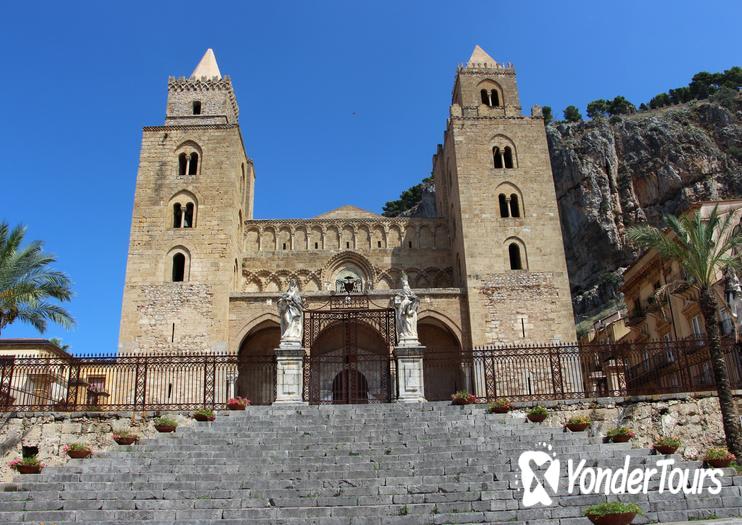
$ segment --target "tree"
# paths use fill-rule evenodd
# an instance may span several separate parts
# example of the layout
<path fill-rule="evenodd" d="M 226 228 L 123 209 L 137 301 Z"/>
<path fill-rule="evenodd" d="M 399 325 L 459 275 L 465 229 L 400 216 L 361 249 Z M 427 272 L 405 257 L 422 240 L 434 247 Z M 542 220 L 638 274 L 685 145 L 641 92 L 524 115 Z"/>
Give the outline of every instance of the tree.
<path fill-rule="evenodd" d="M 61 301 L 69 301 L 72 295 L 69 278 L 64 274 L 49 267 L 56 260 L 53 256 L 44 252 L 42 242 L 34 241 L 24 248 L 20 248 L 25 234 L 25 227 L 19 226 L 11 230 L 7 223 L 0 223 L 0 333 L 7 326 L 16 321 L 28 322 L 43 334 L 49 320 L 67 328 L 75 325 L 72 316 L 61 306 L 51 303 L 50 299 Z"/>
<path fill-rule="evenodd" d="M 636 107 L 623 96 L 617 96 L 609 103 L 608 112 L 612 115 L 632 114 L 636 112 Z"/>
<path fill-rule="evenodd" d="M 719 324 L 717 317 L 718 301 L 713 286 L 719 272 L 728 267 L 735 270 L 740 268 L 740 258 L 729 255 L 742 245 L 742 234 L 733 230 L 735 224 L 730 213 L 721 219 L 715 207 L 708 218 L 704 220 L 699 210 L 691 216 L 677 217 L 668 214 L 664 219 L 669 228 L 669 235 L 665 235 L 660 229 L 649 226 L 632 227 L 627 232 L 628 238 L 645 249 L 654 249 L 662 259 L 677 262 L 682 268 L 687 278 L 679 284 L 688 284 L 696 290 L 705 322 L 711 362 L 716 384 L 728 450 L 742 459 L 742 437 L 734 399 L 731 392 L 724 356 L 721 346 Z"/>
<path fill-rule="evenodd" d="M 71 345 L 63 343 L 62 338 L 58 338 L 54 337 L 56 338 L 49 338 L 49 342 L 51 343 L 60 349 L 68 353 L 70 346 Z"/>
<path fill-rule="evenodd" d="M 577 107 L 573 105 L 570 105 L 565 108 L 563 113 L 564 115 L 564 119 L 568 122 L 577 122 L 582 120 L 582 116 L 580 112 Z"/>
<path fill-rule="evenodd" d="M 659 109 L 657 108 L 668 106 L 672 104 L 672 100 L 667 93 L 661 93 L 652 98 L 649 103 L 649 107 L 653 109 Z"/>
<path fill-rule="evenodd" d="M 412 208 L 421 201 L 422 197 L 423 185 L 431 180 L 433 177 L 426 177 L 421 183 L 411 187 L 401 193 L 399 199 L 387 202 L 383 207 L 382 215 L 389 217 L 396 217 L 401 213 Z"/>
<path fill-rule="evenodd" d="M 543 106 L 542 109 L 542 115 L 544 120 L 544 124 L 547 125 L 553 120 L 553 116 L 552 109 L 550 106 Z"/>
<path fill-rule="evenodd" d="M 589 118 L 593 119 L 608 115 L 609 101 L 602 99 L 598 99 L 591 102 L 587 104 L 587 114 Z"/>

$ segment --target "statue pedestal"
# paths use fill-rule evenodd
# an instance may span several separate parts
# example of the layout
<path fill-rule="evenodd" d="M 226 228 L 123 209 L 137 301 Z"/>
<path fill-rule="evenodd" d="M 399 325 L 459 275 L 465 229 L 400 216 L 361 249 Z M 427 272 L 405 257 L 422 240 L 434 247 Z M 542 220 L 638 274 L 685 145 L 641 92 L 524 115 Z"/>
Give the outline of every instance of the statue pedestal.
<path fill-rule="evenodd" d="M 305 352 L 303 348 L 290 347 L 292 348 L 279 347 L 275 349 L 276 361 L 276 399 L 274 404 L 306 404 L 303 400 L 303 382 L 304 376 L 303 372 L 304 356 Z"/>
<path fill-rule="evenodd" d="M 408 345 L 395 347 L 395 352 L 397 364 L 397 371 L 399 391 L 396 402 L 408 403 L 417 402 L 425 402 L 424 391 L 424 380 L 423 357 L 425 347 L 418 343 L 417 347 Z"/>

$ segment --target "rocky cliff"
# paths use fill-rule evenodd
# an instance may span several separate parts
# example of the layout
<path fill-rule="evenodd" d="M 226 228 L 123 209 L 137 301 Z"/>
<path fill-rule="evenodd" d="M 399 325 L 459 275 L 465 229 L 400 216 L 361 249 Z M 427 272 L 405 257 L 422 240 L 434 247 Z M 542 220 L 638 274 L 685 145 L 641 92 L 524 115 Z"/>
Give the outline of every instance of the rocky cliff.
<path fill-rule="evenodd" d="M 636 255 L 624 240 L 626 227 L 645 222 L 660 226 L 664 214 L 681 212 L 694 202 L 742 197 L 742 103 L 739 97 L 730 109 L 710 102 L 697 102 L 620 117 L 603 118 L 570 124 L 560 123 L 547 126 L 547 135 L 562 224 L 566 254 L 575 310 L 578 316 L 596 312 L 616 298 L 623 270 Z"/>

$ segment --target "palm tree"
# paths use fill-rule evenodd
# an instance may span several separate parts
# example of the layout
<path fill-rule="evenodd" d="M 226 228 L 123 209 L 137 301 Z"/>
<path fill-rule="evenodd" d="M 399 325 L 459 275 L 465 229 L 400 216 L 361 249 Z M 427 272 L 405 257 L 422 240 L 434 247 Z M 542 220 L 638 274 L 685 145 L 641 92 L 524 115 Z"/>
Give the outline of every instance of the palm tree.
<path fill-rule="evenodd" d="M 726 268 L 736 270 L 740 268 L 740 258 L 734 254 L 742 244 L 742 235 L 733 231 L 732 214 L 728 213 L 724 218 L 720 217 L 715 206 L 708 218 L 704 220 L 699 209 L 694 215 L 679 217 L 668 215 L 664 217 L 669 230 L 667 236 L 658 228 L 644 225 L 630 228 L 626 236 L 642 248 L 655 250 L 663 260 L 678 262 L 684 271 L 685 283 L 697 290 L 701 311 L 705 320 L 711 361 L 717 389 L 727 447 L 738 458 L 742 459 L 742 435 L 731 390 L 725 361 L 721 346 L 719 323 L 716 315 L 719 305 L 713 286 L 720 271 Z"/>
<path fill-rule="evenodd" d="M 28 322 L 43 334 L 47 326 L 47 322 L 52 321 L 66 328 L 73 326 L 74 321 L 70 314 L 61 306 L 51 303 L 50 299 L 61 301 L 69 301 L 71 297 L 70 279 L 64 274 L 49 267 L 57 260 L 52 255 L 45 253 L 41 242 L 35 240 L 24 248 L 20 247 L 25 235 L 25 227 L 19 226 L 11 230 L 7 223 L 0 222 L 0 333 L 7 326 L 16 321 Z"/>

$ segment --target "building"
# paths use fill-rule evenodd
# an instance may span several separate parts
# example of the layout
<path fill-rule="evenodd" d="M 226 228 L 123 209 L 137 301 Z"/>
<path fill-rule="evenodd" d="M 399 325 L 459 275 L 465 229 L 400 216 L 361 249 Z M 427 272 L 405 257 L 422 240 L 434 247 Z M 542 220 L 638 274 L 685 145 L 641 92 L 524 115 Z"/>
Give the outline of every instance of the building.
<path fill-rule="evenodd" d="M 32 338 L 19 338 L 17 339 L 0 339 L 0 405 L 53 405 L 66 400 L 68 383 L 67 369 L 64 365 L 74 358 L 48 339 Z M 19 361 L 24 365 L 18 366 Z"/>
<path fill-rule="evenodd" d="M 713 386 L 713 375 L 707 349 L 699 340 L 706 336 L 705 320 L 701 312 L 696 290 L 687 284 L 681 267 L 675 262 L 662 260 L 654 250 L 647 250 L 625 270 L 622 289 L 628 313 L 626 322 L 629 332 L 621 341 L 634 344 L 637 351 L 631 353 L 627 381 L 630 390 L 635 384 L 647 388 L 658 387 L 683 389 L 682 383 L 691 381 L 696 386 Z M 717 314 L 722 334 L 728 342 L 737 340 L 740 329 L 738 313 L 740 293 L 729 304 L 727 294 L 729 283 L 723 272 L 719 269 L 714 287 L 719 305 Z M 742 224 L 742 200 L 704 202 L 694 205 L 685 213 L 692 214 L 700 210 L 702 217 L 707 217 L 716 207 L 720 216 L 733 215 L 733 224 Z M 737 381 L 738 354 L 734 349 L 728 356 L 729 373 L 732 380 Z M 684 376 L 678 370 L 681 365 L 690 369 Z"/>
<path fill-rule="evenodd" d="M 705 322 L 698 303 L 695 290 L 689 286 L 677 284 L 684 281 L 682 270 L 676 262 L 662 261 L 654 250 L 647 250 L 625 270 L 622 290 L 628 313 L 627 325 L 631 331 L 627 339 L 632 342 L 651 341 L 677 341 L 685 339 L 703 337 L 705 333 Z M 716 283 L 714 287 L 720 307 L 718 315 L 723 335 L 736 337 L 739 327 L 737 315 L 730 309 L 726 299 L 726 282 L 722 270 L 716 274 Z M 733 224 L 739 224 L 742 217 L 742 200 L 701 202 L 691 208 L 685 213 L 692 214 L 699 210 L 706 218 L 716 206 L 721 217 L 733 213 Z"/>
<path fill-rule="evenodd" d="M 256 173 L 242 138 L 235 90 L 229 77 L 222 76 L 212 50 L 208 50 L 189 78 L 169 78 L 165 125 L 144 127 L 135 195 L 121 321 L 119 352 L 123 354 L 151 353 L 226 352 L 239 355 L 240 365 L 237 392 L 261 399 L 274 390 L 263 373 L 280 340 L 276 300 L 292 278 L 297 281 L 307 305 L 303 345 L 312 360 L 308 386 L 324 401 L 350 400 L 348 390 L 361 392 L 353 398 L 388 400 L 392 382 L 388 364 L 395 341 L 388 305 L 405 272 L 422 302 L 419 318 L 419 337 L 426 350 L 425 388 L 428 399 L 449 395 L 466 374 L 442 362 L 478 345 L 574 341 L 575 331 L 558 211 L 542 115 L 539 107 L 522 116 L 514 66 L 498 63 L 477 46 L 466 64 L 458 67 L 444 139 L 433 156 L 432 174 L 436 190 L 437 216 L 388 218 L 348 205 L 309 219 L 253 219 L 253 207 Z"/>

